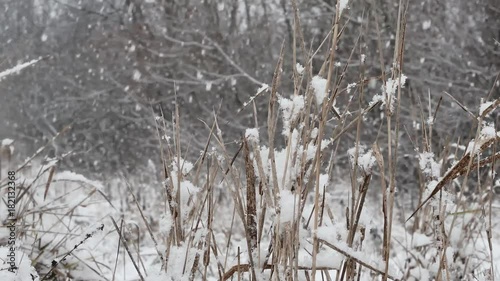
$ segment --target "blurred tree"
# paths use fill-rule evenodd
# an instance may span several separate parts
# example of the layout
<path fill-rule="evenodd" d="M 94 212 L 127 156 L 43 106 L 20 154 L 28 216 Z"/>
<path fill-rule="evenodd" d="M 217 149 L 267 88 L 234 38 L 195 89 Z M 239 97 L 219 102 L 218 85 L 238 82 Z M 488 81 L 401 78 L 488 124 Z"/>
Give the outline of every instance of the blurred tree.
<path fill-rule="evenodd" d="M 184 135 L 194 156 L 204 145 L 208 130 L 200 120 L 210 121 L 217 110 L 227 142 L 238 138 L 246 127 L 255 127 L 251 107 L 236 113 L 263 83 L 270 83 L 281 44 L 285 40 L 286 54 L 282 95 L 289 95 L 293 92 L 291 50 L 294 28 L 294 13 L 290 1 L 276 0 L 209 0 L 197 1 L 175 0 L 92 0 L 75 2 L 66 0 L 5 0 L 0 3 L 0 9 L 5 16 L 0 19 L 0 53 L 3 58 L 2 69 L 30 58 L 47 55 L 51 58 L 1 83 L 2 98 L 0 117 L 7 122 L 0 123 L 0 137 L 13 137 L 23 144 L 25 153 L 32 152 L 70 122 L 74 128 L 52 147 L 52 155 L 74 152 L 64 162 L 68 167 L 107 174 L 121 168 L 132 173 L 145 168 L 148 159 L 156 160 L 158 149 L 154 118 L 163 108 L 168 125 L 173 121 L 172 112 L 176 104 L 181 107 Z M 418 2 L 410 1 L 406 28 L 404 72 L 411 81 L 404 93 L 402 124 L 415 139 L 422 135 L 413 120 L 420 117 L 420 103 L 426 115 L 430 98 L 433 102 L 431 111 L 445 89 L 471 109 L 487 94 L 499 69 L 499 8 L 496 0 L 481 1 L 449 0 L 439 2 L 427 0 Z M 340 66 L 346 64 L 355 42 L 359 41 L 345 79 L 345 85 L 359 80 L 361 54 L 366 56 L 366 77 L 377 77 L 384 71 L 389 72 L 392 62 L 398 7 L 397 1 L 383 0 L 351 0 L 342 17 L 343 32 L 338 51 Z M 302 31 L 307 49 L 317 53 L 312 61 L 314 75 L 318 74 L 329 48 L 329 42 L 322 43 L 330 32 L 336 4 L 334 0 L 298 1 Z M 459 128 L 472 122 L 445 96 L 435 127 L 436 148 L 440 146 L 451 128 L 455 127 L 451 140 L 463 138 L 467 131 Z M 370 125 L 381 117 L 377 111 L 366 122 L 364 131 L 366 141 L 373 141 L 379 127 Z M 381 89 L 382 81 L 377 78 L 366 88 L 365 99 L 367 103 Z M 255 99 L 260 112 L 257 125 L 265 127 L 266 96 Z M 403 129 L 401 155 L 412 153 L 414 148 Z M 340 94 L 338 104 L 345 104 L 351 94 Z M 304 56 L 298 47 L 298 62 L 305 65 Z M 499 96 L 497 87 L 493 95 Z"/>

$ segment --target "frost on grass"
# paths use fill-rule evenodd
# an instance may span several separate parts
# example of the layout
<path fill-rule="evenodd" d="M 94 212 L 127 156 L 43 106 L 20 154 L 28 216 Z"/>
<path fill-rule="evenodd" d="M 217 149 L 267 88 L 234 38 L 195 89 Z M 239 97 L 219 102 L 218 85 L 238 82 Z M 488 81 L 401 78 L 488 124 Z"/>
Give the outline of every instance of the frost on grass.
<path fill-rule="evenodd" d="M 404 88 L 406 81 L 407 77 L 403 74 L 401 74 L 400 79 L 395 79 L 389 78 L 386 83 L 384 90 L 388 97 L 389 96 L 394 96 L 397 90 L 398 85 L 401 85 L 401 88 Z"/>
<path fill-rule="evenodd" d="M 326 88 L 327 90 L 327 80 L 319 76 L 314 76 L 311 81 L 311 84 L 314 90 L 316 102 L 318 106 L 321 106 L 323 102 L 327 95 Z"/>
<path fill-rule="evenodd" d="M 366 173 L 364 174 L 371 174 L 371 172 L 372 168 L 376 161 L 376 159 L 374 155 L 372 150 L 367 150 L 365 146 L 364 145 L 360 145 L 359 144 L 357 153 L 358 153 L 357 165 Z M 355 160 L 356 148 L 357 147 L 352 147 L 354 148 L 350 148 L 347 152 L 349 156 L 352 166 L 353 169 L 356 162 Z"/>
<path fill-rule="evenodd" d="M 303 96 L 295 96 L 291 99 L 288 99 L 281 96 L 278 100 L 279 106 L 282 112 L 283 128 L 283 133 L 286 137 L 290 129 L 291 124 L 296 120 L 299 115 L 305 104 Z"/>
<path fill-rule="evenodd" d="M 176 160 L 172 161 L 173 172 L 177 172 L 181 170 L 182 170 L 182 175 L 187 175 L 193 168 L 194 167 L 192 163 L 183 159 L 184 158 L 180 157 Z"/>
<path fill-rule="evenodd" d="M 395 79 L 389 78 L 386 82 L 386 84 L 384 88 L 383 86 L 383 90 L 385 94 L 390 105 L 390 111 L 393 112 L 394 105 L 396 97 L 396 92 L 399 84 L 403 89 L 406 81 L 406 77 L 403 73 L 400 78 L 400 81 L 399 79 Z"/>
<path fill-rule="evenodd" d="M 429 178 L 435 179 L 439 178 L 441 169 L 441 164 L 436 162 L 434 159 L 434 153 L 430 152 L 423 152 L 418 155 L 419 163 L 420 168 L 424 175 Z"/>
<path fill-rule="evenodd" d="M 348 85 L 346 89 L 347 93 L 350 93 L 352 89 L 356 87 L 357 84 L 355 83 L 352 83 L 348 84 Z"/>
<path fill-rule="evenodd" d="M 268 85 L 264 83 L 258 89 L 255 95 L 251 96 L 249 100 L 244 102 L 242 108 L 238 109 L 238 113 L 242 111 L 243 108 L 247 106 L 252 102 L 254 101 L 256 97 L 265 91 L 266 91 L 269 89 L 269 85 Z M 233 86 L 233 88 L 236 84 L 236 79 L 232 78 L 231 81 L 231 86 Z"/>
<path fill-rule="evenodd" d="M 489 141 L 495 138 L 500 138 L 500 133 L 495 130 L 494 124 L 490 123 L 490 124 L 483 122 L 483 125 L 478 139 L 473 139 L 469 142 L 467 147 L 466 152 L 467 153 L 477 154 L 481 152 L 481 146 L 482 146 Z"/>
<path fill-rule="evenodd" d="M 425 198 L 429 197 L 431 193 L 435 188 L 439 182 L 438 180 L 432 180 L 427 184 L 426 189 L 426 191 L 429 193 L 427 194 L 424 193 L 423 199 L 424 198 Z"/>
<path fill-rule="evenodd" d="M 394 111 L 394 107 L 396 99 L 396 95 L 399 84 L 404 89 L 407 78 L 404 74 L 401 74 L 399 78 L 394 79 L 390 78 L 386 82 L 382 87 L 382 93 L 375 95 L 370 103 L 370 106 L 380 101 L 382 105 L 388 108 L 391 113 Z"/>
<path fill-rule="evenodd" d="M 481 152 L 481 146 L 493 139 L 500 138 L 500 132 L 497 132 L 495 128 L 495 124 L 489 123 L 483 121 L 482 124 L 480 133 L 478 139 L 473 139 L 469 142 L 467 146 L 466 153 L 476 154 Z M 496 105 L 492 102 L 483 102 L 482 100 L 479 110 L 479 115 L 485 117 L 484 115 L 489 109 L 491 114 L 492 107 Z"/>

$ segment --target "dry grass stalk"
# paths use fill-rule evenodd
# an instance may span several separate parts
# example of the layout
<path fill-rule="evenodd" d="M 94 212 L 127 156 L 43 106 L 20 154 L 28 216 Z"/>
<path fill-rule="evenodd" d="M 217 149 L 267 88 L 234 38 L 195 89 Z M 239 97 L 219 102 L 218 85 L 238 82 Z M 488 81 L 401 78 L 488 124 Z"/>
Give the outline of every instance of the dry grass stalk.
<path fill-rule="evenodd" d="M 116 222 L 112 217 L 111 219 L 112 221 L 115 228 L 115 229 L 119 235 L 119 236 L 121 243 L 125 248 L 133 264 L 135 269 L 139 276 L 141 281 L 143 281 L 145 280 L 136 262 L 128 245 L 127 240 L 123 237 L 122 228 L 119 228 Z"/>
<path fill-rule="evenodd" d="M 257 211 L 256 194 L 255 187 L 256 179 L 254 169 L 253 162 L 250 158 L 250 150 L 248 146 L 248 142 L 246 138 L 244 138 L 243 141 L 247 184 L 246 191 L 247 189 L 247 197 L 246 228 L 246 232 L 247 241 L 249 252 L 249 259 L 252 265 L 252 280 L 256 280 L 255 268 L 254 253 L 258 246 L 257 241 L 257 225 L 256 221 L 257 215 Z"/>
<path fill-rule="evenodd" d="M 471 152 L 468 152 L 455 164 L 437 184 L 431 192 L 429 196 L 425 199 L 409 217 L 407 221 L 413 217 L 419 210 L 441 190 L 445 185 L 449 183 L 454 179 L 464 174 L 468 174 L 472 167 L 477 168 L 493 162 L 500 157 L 499 152 L 482 160 L 478 162 L 473 161 L 476 158 L 471 156 Z M 495 142 L 500 141 L 500 137 L 496 137 L 489 140 L 485 142 L 478 148 L 480 153 L 490 146 Z"/>

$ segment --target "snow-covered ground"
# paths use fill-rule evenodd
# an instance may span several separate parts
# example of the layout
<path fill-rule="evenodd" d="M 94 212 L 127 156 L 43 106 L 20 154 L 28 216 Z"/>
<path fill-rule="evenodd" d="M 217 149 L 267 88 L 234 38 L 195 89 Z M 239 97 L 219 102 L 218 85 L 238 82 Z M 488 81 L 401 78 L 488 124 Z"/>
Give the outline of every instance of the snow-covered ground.
<path fill-rule="evenodd" d="M 219 280 L 218 267 L 227 270 L 239 264 L 248 264 L 247 243 L 241 222 L 235 213 L 233 200 L 221 184 L 216 192 L 218 198 L 210 237 L 218 250 L 217 256 L 212 249 L 205 273 L 203 258 L 191 279 L 191 267 L 197 256 L 205 254 L 208 229 L 205 223 L 194 224 L 186 218 L 185 236 L 193 236 L 189 243 L 173 243 L 167 239 L 174 230 L 170 211 L 165 209 L 161 183 L 154 186 L 119 179 L 101 183 L 67 171 L 55 172 L 51 184 L 47 186 L 50 166 L 33 165 L 29 172 L 19 173 L 16 182 L 20 193 L 29 188 L 16 205 L 16 211 L 22 215 L 17 222 L 16 256 L 19 268 L 17 275 L 10 273 L 5 264 L 0 272 L 0 280 L 40 280 L 50 270 L 60 278 L 71 276 L 72 280 L 202 280 L 205 275 L 208 280 Z M 456 280 L 457 276 L 474 276 L 479 280 L 487 280 L 488 271 L 493 264 L 496 278 L 500 278 L 500 234 L 499 203 L 493 203 L 491 253 L 487 237 L 489 215 L 480 212 L 481 206 L 470 205 L 470 212 L 447 216 L 444 222 L 435 219 L 422 223 L 428 225 L 411 234 L 413 222 L 403 223 L 413 210 L 403 202 L 398 202 L 391 239 L 391 260 L 388 275 L 403 280 L 433 280 L 439 267 L 440 249 L 443 245 L 436 229 L 440 227 L 447 229 L 449 244 L 446 251 L 447 274 L 453 274 L 450 280 Z M 346 208 L 350 198 L 350 184 L 340 181 L 335 183 L 325 183 L 325 205 L 329 211 L 318 230 L 318 238 L 327 242 L 320 247 L 316 261 L 316 267 L 328 270 L 316 275 L 316 280 L 322 280 L 322 275 L 328 272 L 333 279 L 348 256 L 365 266 L 361 271 L 360 280 L 380 280 L 372 274 L 376 271 L 384 272 L 385 264 L 382 259 L 383 217 L 378 189 L 370 191 L 359 221 L 364 237 L 354 239 L 351 248 L 347 243 L 349 232 L 346 226 Z M 310 226 L 300 228 L 299 234 L 298 267 L 312 268 L 313 236 Z M 282 192 L 281 231 L 288 229 L 293 218 L 295 196 L 290 192 Z M 260 250 L 255 256 L 259 260 L 258 267 L 262 268 L 268 252 L 271 233 L 267 231 L 262 236 Z M 199 191 L 186 180 L 180 184 L 186 195 L 184 216 L 189 217 L 189 194 Z M 306 224 L 313 209 L 313 199 L 309 198 L 302 214 L 301 223 Z M 7 207 L 3 203 L 0 208 L 0 221 L 7 221 Z M 169 258 L 164 268 L 158 253 L 164 254 L 168 250 Z M 0 241 L 4 241 L 9 234 L 7 228 L 0 228 Z M 256 273 L 265 280 L 269 279 L 270 270 Z M 263 229 L 271 229 L 273 213 L 271 214 Z M 6 257 L 9 248 L 3 246 L 0 250 L 2 258 Z M 183 172 L 190 173 L 192 167 L 186 162 Z M 121 229 L 124 239 L 120 240 L 117 229 Z M 307 280 L 303 275 L 299 275 L 299 280 Z M 247 280 L 249 275 L 245 273 L 242 280 Z M 144 222 L 150 225 L 151 235 Z M 449 231 L 454 218 L 453 231 Z M 51 269 L 53 261 L 58 263 Z M 283 268 L 278 274 L 285 274 Z M 5 187 L 1 195 L 5 197 Z"/>

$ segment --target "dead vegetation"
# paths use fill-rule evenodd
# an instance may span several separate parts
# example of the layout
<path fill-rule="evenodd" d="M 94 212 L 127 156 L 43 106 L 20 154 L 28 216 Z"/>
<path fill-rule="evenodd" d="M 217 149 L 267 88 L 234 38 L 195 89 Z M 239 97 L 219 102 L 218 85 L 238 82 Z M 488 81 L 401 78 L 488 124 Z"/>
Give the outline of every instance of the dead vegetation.
<path fill-rule="evenodd" d="M 153 280 L 154 275 L 164 280 L 359 280 L 493 280 L 498 274 L 494 260 L 494 225 L 493 189 L 495 185 L 500 135 L 488 121 L 488 115 L 500 106 L 500 101 L 486 92 L 484 106 L 478 113 L 470 112 L 478 122 L 474 141 L 462 152 L 451 143 L 441 151 L 432 151 L 432 124 L 439 121 L 438 112 L 441 99 L 433 112 L 421 107 L 421 115 L 415 122 L 420 124 L 421 143 L 415 142 L 415 161 L 420 161 L 420 188 L 416 207 L 412 208 L 408 198 L 397 194 L 400 125 L 402 97 L 405 93 L 404 58 L 405 27 L 407 11 L 404 2 L 400 2 L 394 56 L 390 58 L 379 57 L 382 70 L 388 64 L 392 66 L 390 73 L 381 73 L 382 94 L 376 98 L 366 96 L 363 60 L 358 45 L 362 43 L 363 28 L 346 65 L 336 68 L 336 49 L 345 31 L 342 16 L 337 8 L 330 35 L 325 41 L 331 46 L 319 74 L 312 73 L 312 58 L 318 51 L 306 49 L 296 3 L 292 0 L 294 23 L 293 45 L 293 69 L 284 69 L 285 48 L 283 44 L 270 86 L 265 86 L 241 111 L 251 110 L 254 98 L 269 98 L 266 125 L 259 125 L 257 108 L 253 106 L 255 129 L 248 129 L 239 141 L 239 150 L 231 151 L 218 123 L 218 112 L 214 111 L 213 124 L 206 124 L 207 135 L 205 148 L 194 164 L 182 158 L 190 147 L 181 141 L 182 127 L 179 109 L 157 119 L 160 165 L 163 176 L 162 183 L 142 189 L 131 182 L 122 185 L 122 196 L 130 199 L 120 207 L 116 205 L 117 198 L 108 198 L 105 187 L 97 187 L 85 182 L 75 189 L 61 191 L 52 185 L 57 181 L 56 158 L 52 165 L 42 167 L 35 178 L 24 177 L 18 197 L 19 239 L 26 241 L 22 251 L 28 252 L 42 279 L 65 280 L 72 277 L 77 267 L 89 269 L 101 280 L 115 280 L 118 265 L 132 265 L 139 280 Z M 104 225 L 105 236 L 116 244 L 115 266 L 104 265 L 100 257 L 89 255 L 84 259 L 77 256 L 79 244 L 72 249 L 72 237 L 85 235 L 84 228 L 77 227 L 79 211 L 97 198 L 99 208 L 121 210 L 95 219 Z M 384 142 L 364 143 L 363 126 L 378 126 L 380 135 L 385 134 Z M 360 60 L 359 81 L 344 81 L 351 61 Z M 280 86 L 284 71 L 291 73 L 294 84 L 290 98 Z M 382 110 L 384 117 L 380 124 L 365 124 L 366 113 Z M 338 151 L 339 143 L 348 134 L 355 134 L 355 142 L 349 151 Z M 335 159 L 342 154 L 349 156 L 351 167 L 339 167 Z M 148 265 L 142 247 L 151 246 L 156 256 Z M 68 193 L 83 191 L 85 196 L 71 205 Z M 477 188 L 467 197 L 465 192 L 471 180 L 477 180 Z M 21 176 L 34 158 L 30 158 L 16 170 Z M 476 245 L 485 238 L 488 243 L 489 254 Z M 45 215 L 57 220 L 48 229 L 44 221 Z M 275 147 L 277 138 L 284 138 L 286 147 Z M 336 103 L 338 96 L 348 97 L 348 104 Z M 67 231 L 52 236 L 51 227 Z M 164 119 L 173 119 L 173 127 L 166 124 Z M 43 197 L 34 191 L 41 186 Z M 425 114 L 433 117 L 431 122 L 426 122 Z M 48 242 L 40 236 L 54 237 Z M 350 184 L 339 186 L 346 179 Z M 267 139 L 260 136 L 266 130 Z M 300 60 L 305 64 L 299 71 Z"/>

